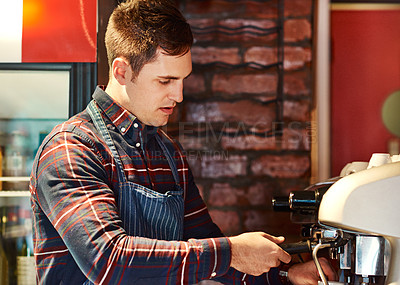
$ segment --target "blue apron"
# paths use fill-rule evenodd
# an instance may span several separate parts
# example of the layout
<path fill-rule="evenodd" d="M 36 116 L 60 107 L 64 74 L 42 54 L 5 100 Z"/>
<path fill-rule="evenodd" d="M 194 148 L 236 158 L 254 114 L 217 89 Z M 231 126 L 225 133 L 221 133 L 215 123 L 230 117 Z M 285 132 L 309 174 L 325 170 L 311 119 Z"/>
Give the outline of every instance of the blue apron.
<path fill-rule="evenodd" d="M 117 204 L 122 222 L 124 228 L 128 235 L 163 240 L 183 240 L 184 192 L 179 184 L 179 177 L 176 164 L 167 146 L 157 133 L 156 138 L 166 157 L 172 172 L 175 183 L 175 187 L 164 194 L 145 187 L 127 180 L 123 169 L 123 165 L 117 151 L 109 132 L 93 99 L 88 106 L 88 112 L 93 121 L 96 128 L 100 133 L 111 152 L 115 161 L 118 174 L 119 184 L 119 188 L 113 190 L 117 198 Z M 83 284 L 92 284 L 86 282 Z"/>

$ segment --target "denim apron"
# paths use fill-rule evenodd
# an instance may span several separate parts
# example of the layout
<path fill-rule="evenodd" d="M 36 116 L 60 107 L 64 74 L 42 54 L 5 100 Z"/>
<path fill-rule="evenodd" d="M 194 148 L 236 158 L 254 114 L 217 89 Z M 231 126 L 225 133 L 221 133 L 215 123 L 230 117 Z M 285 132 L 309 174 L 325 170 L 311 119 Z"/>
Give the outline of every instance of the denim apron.
<path fill-rule="evenodd" d="M 88 112 L 93 121 L 96 128 L 100 133 L 111 152 L 115 161 L 119 182 L 119 188 L 114 190 L 117 200 L 117 204 L 121 220 L 124 228 L 128 235 L 144 237 L 162 240 L 183 240 L 184 195 L 184 192 L 179 184 L 179 177 L 176 164 L 171 152 L 165 143 L 157 133 L 156 138 L 166 157 L 172 172 L 175 183 L 174 188 L 164 194 L 155 191 L 138 184 L 128 181 L 125 175 L 122 162 L 108 130 L 93 99 L 88 106 Z M 84 284 L 93 284 L 84 282 Z"/>

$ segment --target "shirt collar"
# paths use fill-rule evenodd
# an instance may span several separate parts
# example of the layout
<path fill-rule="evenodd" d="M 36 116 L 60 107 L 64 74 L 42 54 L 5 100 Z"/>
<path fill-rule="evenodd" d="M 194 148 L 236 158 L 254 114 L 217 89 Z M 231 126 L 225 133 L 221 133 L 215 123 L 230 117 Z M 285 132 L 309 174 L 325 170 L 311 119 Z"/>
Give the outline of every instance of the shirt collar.
<path fill-rule="evenodd" d="M 130 137 L 137 138 L 137 131 L 141 131 L 145 134 L 144 138 L 146 141 L 157 133 L 158 128 L 150 126 L 145 126 L 143 127 L 141 122 L 131 113 L 120 105 L 109 96 L 105 91 L 105 86 L 97 86 L 93 96 L 97 104 L 103 111 L 112 123 L 120 132 L 123 135 L 130 133 L 130 129 L 133 127 L 134 130 Z"/>

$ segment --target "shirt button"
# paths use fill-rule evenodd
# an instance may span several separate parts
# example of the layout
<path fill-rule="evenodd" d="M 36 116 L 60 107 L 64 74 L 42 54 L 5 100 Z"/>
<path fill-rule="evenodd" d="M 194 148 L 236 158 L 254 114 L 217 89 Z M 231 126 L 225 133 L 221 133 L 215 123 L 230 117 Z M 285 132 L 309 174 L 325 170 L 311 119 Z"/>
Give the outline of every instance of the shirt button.
<path fill-rule="evenodd" d="M 138 124 L 136 123 L 133 124 L 134 128 L 138 128 Z"/>
<path fill-rule="evenodd" d="M 140 143 L 136 143 L 136 147 L 140 147 Z"/>
<path fill-rule="evenodd" d="M 211 275 L 211 277 L 215 277 L 217 275 L 216 272 L 213 272 Z"/>
<path fill-rule="evenodd" d="M 125 132 L 126 130 L 126 128 L 122 127 L 121 130 L 121 132 Z"/>

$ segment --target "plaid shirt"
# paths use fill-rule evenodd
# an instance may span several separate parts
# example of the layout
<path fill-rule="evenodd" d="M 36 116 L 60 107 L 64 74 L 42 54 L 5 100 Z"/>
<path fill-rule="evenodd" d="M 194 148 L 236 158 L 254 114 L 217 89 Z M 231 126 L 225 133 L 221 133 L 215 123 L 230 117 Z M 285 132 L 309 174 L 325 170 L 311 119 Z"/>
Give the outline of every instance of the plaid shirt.
<path fill-rule="evenodd" d="M 205 279 L 213 278 L 223 283 L 234 284 L 265 282 L 265 276 L 261 279 L 241 273 L 229 267 L 231 258 L 229 241 L 212 221 L 196 186 L 186 160 L 174 156 L 180 178 L 180 186 L 185 190 L 184 241 L 165 241 L 127 235 L 118 214 L 114 189 L 118 189 L 119 185 L 116 167 L 111 153 L 95 128 L 86 110 L 53 129 L 38 152 L 33 169 L 30 186 L 34 223 L 34 246 L 37 274 L 37 284 L 82 284 L 88 279 L 96 284 L 193 284 Z M 155 139 L 155 135 L 162 135 L 157 128 L 147 126 L 143 128 L 137 119 L 111 99 L 101 88 L 97 88 L 93 95 L 121 158 L 127 179 L 161 193 L 168 191 L 175 184 L 170 168 L 162 150 Z M 173 143 L 176 149 L 180 148 L 179 144 Z M 270 275 L 276 275 L 276 271 L 272 270 Z"/>

